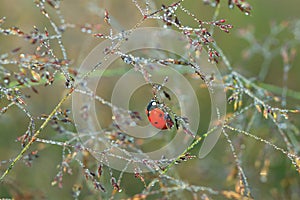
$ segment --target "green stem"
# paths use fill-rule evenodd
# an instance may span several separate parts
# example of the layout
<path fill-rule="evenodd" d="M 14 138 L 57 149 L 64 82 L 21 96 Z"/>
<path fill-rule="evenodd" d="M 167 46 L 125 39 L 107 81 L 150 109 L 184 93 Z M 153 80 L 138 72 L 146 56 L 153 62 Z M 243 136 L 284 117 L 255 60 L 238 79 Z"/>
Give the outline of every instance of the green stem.
<path fill-rule="evenodd" d="M 267 90 L 275 94 L 281 95 L 283 91 L 283 89 L 284 88 L 273 85 L 261 82 L 256 84 L 258 85 L 258 86 Z M 288 89 L 287 92 L 286 96 L 299 100 L 300 100 L 300 92 Z"/>
<path fill-rule="evenodd" d="M 36 140 L 37 138 L 40 134 L 43 129 L 44 129 L 56 112 L 61 106 L 69 97 L 73 92 L 77 86 L 76 84 L 74 87 L 70 89 L 66 95 L 61 99 L 54 109 L 39 128 L 32 137 L 31 139 L 12 162 L 9 167 L 8 167 L 0 178 L 0 182 L 3 182 L 3 180 L 6 176 L 12 169 L 17 161 L 19 161 L 25 153 Z M 141 24 L 144 19 L 141 19 L 134 27 L 132 30 L 132 31 L 141 25 Z M 92 74 L 90 70 L 89 72 L 85 73 L 83 77 L 86 77 Z M 122 40 L 117 43 L 116 48 L 117 48 L 122 44 L 123 40 Z M 104 59 L 105 61 L 108 57 L 108 54 Z M 28 85 L 23 86 L 26 87 L 28 87 Z M 95 69 L 97 66 L 96 64 Z"/>
<path fill-rule="evenodd" d="M 126 73 L 130 70 L 130 68 L 122 67 L 121 68 L 113 69 L 111 69 L 97 70 L 90 74 L 89 74 L 91 78 L 94 77 L 100 77 L 98 76 L 105 77 L 112 77 L 124 75 Z M 39 82 L 30 82 L 27 84 L 21 85 L 16 81 L 11 82 L 8 88 L 17 88 L 21 89 L 22 88 L 26 88 L 32 86 L 41 86 L 45 84 L 46 82 L 47 81 L 43 79 Z M 163 68 L 160 69 L 156 71 L 161 75 L 168 75 L 169 73 L 169 71 Z M 179 73 L 184 74 L 190 73 L 190 70 L 186 68 L 182 68 L 177 70 Z M 65 80 L 65 77 L 61 74 L 56 76 L 55 77 L 55 81 L 61 81 Z"/>
<path fill-rule="evenodd" d="M 202 137 L 198 137 L 186 150 L 185 148 L 185 151 L 170 163 L 162 172 L 162 174 L 165 174 L 176 162 L 180 160 L 180 158 L 185 156 L 187 152 L 188 152 L 194 148 L 200 141 L 206 137 L 211 133 L 216 130 L 216 129 L 220 127 L 219 126 L 215 126 L 204 134 L 203 135 Z"/>
<path fill-rule="evenodd" d="M 74 90 L 75 89 L 70 89 L 68 93 L 64 96 L 56 106 L 54 109 L 46 119 L 44 122 L 35 133 L 32 137 L 30 141 L 27 144 L 17 156 L 12 162 L 10 165 L 3 174 L 0 178 L 0 182 L 2 182 L 5 177 L 11 170 L 14 166 L 17 161 L 21 159 L 24 154 L 35 141 L 40 134 L 43 129 L 44 129 L 56 112 L 61 106 L 68 98 L 72 93 Z"/>
<path fill-rule="evenodd" d="M 212 21 L 214 21 L 218 18 L 220 11 L 221 3 L 222 2 L 218 3 L 213 16 Z M 211 35 L 213 35 L 215 27 L 214 25 L 211 25 L 210 30 Z"/>

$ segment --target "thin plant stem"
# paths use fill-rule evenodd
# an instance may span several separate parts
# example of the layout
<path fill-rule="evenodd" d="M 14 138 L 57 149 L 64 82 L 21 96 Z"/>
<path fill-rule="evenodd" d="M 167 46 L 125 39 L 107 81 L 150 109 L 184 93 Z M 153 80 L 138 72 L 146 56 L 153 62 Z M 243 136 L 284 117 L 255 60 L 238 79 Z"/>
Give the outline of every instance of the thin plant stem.
<path fill-rule="evenodd" d="M 70 89 L 66 95 L 62 98 L 43 123 L 35 133 L 30 140 L 22 150 L 12 162 L 8 168 L 5 171 L 0 178 L 0 182 L 2 182 L 5 177 L 12 169 L 18 160 L 20 160 L 24 154 L 36 140 L 37 138 L 40 134 L 43 129 L 44 129 L 56 112 L 67 99 L 73 93 L 74 89 Z"/>

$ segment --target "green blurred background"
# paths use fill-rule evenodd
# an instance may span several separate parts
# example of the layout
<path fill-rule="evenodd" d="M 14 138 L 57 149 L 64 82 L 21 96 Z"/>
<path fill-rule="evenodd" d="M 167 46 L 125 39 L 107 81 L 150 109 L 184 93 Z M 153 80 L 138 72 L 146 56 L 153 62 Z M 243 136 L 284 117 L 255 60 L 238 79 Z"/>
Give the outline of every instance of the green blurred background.
<path fill-rule="evenodd" d="M 300 1 L 296 0 L 283 1 L 279 0 L 269 0 L 263 1 L 255 0 L 249 2 L 253 9 L 250 16 L 246 16 L 236 8 L 230 10 L 225 1 L 221 1 L 221 6 L 219 18 L 225 19 L 234 27 L 228 35 L 216 29 L 214 38 L 229 59 L 234 69 L 249 78 L 256 77 L 260 70 L 263 60 L 261 55 L 256 55 L 250 59 L 243 58 L 244 52 L 250 45 L 239 36 L 239 29 L 253 27 L 254 35 L 258 43 L 263 43 L 268 37 L 273 23 L 278 24 L 284 21 L 293 23 L 300 19 L 299 9 Z M 31 149 L 39 148 L 44 149 L 39 154 L 39 158 L 34 161 L 31 167 L 26 167 L 22 162 L 18 163 L 0 186 L 0 198 L 11 197 L 12 191 L 23 193 L 33 194 L 32 199 L 72 199 L 71 193 L 73 184 L 83 179 L 80 171 L 75 166 L 73 176 L 65 175 L 63 190 L 50 184 L 57 172 L 57 166 L 61 160 L 61 148 L 56 146 L 36 144 Z M 272 154 L 267 156 L 272 162 L 267 182 L 260 181 L 259 169 L 255 168 L 255 162 L 260 154 L 263 154 L 265 146 L 257 141 L 253 140 L 245 140 L 242 161 L 252 189 L 253 195 L 259 199 L 272 199 L 270 195 L 276 192 L 286 196 L 286 199 L 300 199 L 299 178 L 293 179 L 296 173 L 290 166 L 290 161 L 280 153 L 270 150 Z M 128 0 L 108 0 L 92 1 L 64 0 L 61 4 L 61 10 L 67 22 L 78 24 L 99 24 L 99 32 L 108 33 L 108 28 L 103 21 L 103 8 L 107 8 L 110 14 L 119 24 L 120 29 L 129 29 L 142 17 L 132 3 Z M 189 183 L 211 187 L 215 189 L 234 189 L 234 184 L 226 179 L 232 165 L 232 154 L 224 154 L 224 149 L 229 150 L 228 145 L 223 137 L 221 138 L 212 153 L 204 159 L 183 163 L 178 167 L 179 177 Z M 51 31 L 49 21 L 43 16 L 32 1 L 10 0 L 0 0 L 0 17 L 7 17 L 6 21 L 1 27 L 17 26 L 25 32 L 29 32 L 35 26 L 42 30 L 46 27 Z M 0 160 L 6 160 L 15 157 L 21 150 L 19 143 L 15 142 L 17 137 L 25 132 L 29 120 L 17 108 L 13 107 L 4 115 L 0 115 Z M 83 60 L 93 48 L 101 41 L 81 32 L 77 29 L 68 29 L 64 35 L 63 41 L 74 68 L 78 68 Z M 39 95 L 27 90 L 31 97 L 27 107 L 34 116 L 50 113 L 65 92 L 63 81 L 55 81 L 54 86 L 45 88 L 42 86 L 38 87 Z M 21 46 L 21 52 L 33 52 L 34 48 L 21 38 L 6 36 L 0 34 L 0 55 Z M 283 65 L 281 57 L 277 55 L 272 61 L 264 83 L 282 87 L 283 77 Z M 203 5 L 201 0 L 185 0 L 184 5 L 200 19 L 205 20 L 212 19 L 215 8 Z M 300 92 L 300 59 L 297 54 L 288 78 L 288 88 Z M 270 136 L 270 134 L 278 134 L 271 123 L 257 123 L 254 133 L 258 133 L 269 138 L 273 142 L 280 140 L 279 136 Z M 123 183 L 125 193 L 131 196 L 142 188 L 142 184 L 131 179 L 132 174 L 125 174 L 129 181 Z M 109 99 L 113 84 L 119 76 L 104 79 L 102 97 Z M 283 31 L 274 44 L 274 48 L 294 39 L 294 35 L 289 31 Z M 41 137 L 45 138 L 60 139 L 52 129 L 48 127 L 43 132 Z M 287 108 L 300 108 L 299 100 L 294 98 L 288 99 Z M 138 98 L 134 98 L 132 104 L 142 111 L 145 102 L 141 102 Z M 95 199 L 85 189 L 80 199 Z M 297 192 L 287 196 L 292 189 L 286 189 L 285 185 L 295 185 L 289 187 L 298 187 Z M 291 121 L 299 128 L 299 117 L 292 116 Z M 163 3 L 167 5 L 173 1 L 155 1 L 158 8 Z M 157 25 L 155 21 L 146 22 L 143 26 L 152 26 Z M 58 21 L 52 8 L 48 10 L 55 21 Z M 108 124 L 110 120 L 110 115 L 104 117 L 104 124 Z M 199 82 L 190 79 L 191 83 L 198 88 Z M 194 23 L 190 18 L 186 18 L 186 23 Z M 8 165 L 3 165 L 0 169 L 2 173 Z M 220 64 L 220 71 L 225 71 L 224 65 Z M 70 101 L 63 106 L 66 108 L 70 107 Z M 57 56 L 61 56 L 58 48 L 56 48 Z M 208 99 L 203 99 L 204 103 L 209 103 Z M 192 198 L 189 194 L 185 198 Z M 300 50 L 298 45 L 296 50 Z"/>

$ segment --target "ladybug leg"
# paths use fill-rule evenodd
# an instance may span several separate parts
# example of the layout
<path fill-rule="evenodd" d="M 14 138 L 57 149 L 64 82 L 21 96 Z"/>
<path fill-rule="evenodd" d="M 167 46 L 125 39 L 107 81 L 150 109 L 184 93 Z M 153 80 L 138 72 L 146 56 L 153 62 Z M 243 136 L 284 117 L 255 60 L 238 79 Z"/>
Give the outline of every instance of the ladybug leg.
<path fill-rule="evenodd" d="M 175 117 L 175 121 L 176 129 L 178 130 L 179 129 L 179 125 L 177 117 Z"/>
<path fill-rule="evenodd" d="M 166 113 L 164 117 L 165 119 L 167 128 L 170 129 L 173 127 L 174 123 L 169 114 Z"/>

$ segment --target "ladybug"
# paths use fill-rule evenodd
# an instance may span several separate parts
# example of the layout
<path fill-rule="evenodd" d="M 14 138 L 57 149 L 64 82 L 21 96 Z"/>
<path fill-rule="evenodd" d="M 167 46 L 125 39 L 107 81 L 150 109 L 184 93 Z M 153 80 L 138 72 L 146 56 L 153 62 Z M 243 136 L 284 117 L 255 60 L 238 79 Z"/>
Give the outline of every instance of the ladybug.
<path fill-rule="evenodd" d="M 153 100 L 151 100 L 146 109 L 146 113 L 149 121 L 153 126 L 159 129 L 164 130 L 173 127 L 174 123 L 169 114 L 165 113 L 162 109 L 159 108 L 159 104 L 157 101 Z"/>

